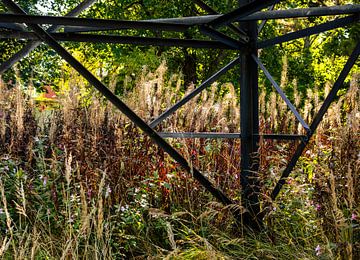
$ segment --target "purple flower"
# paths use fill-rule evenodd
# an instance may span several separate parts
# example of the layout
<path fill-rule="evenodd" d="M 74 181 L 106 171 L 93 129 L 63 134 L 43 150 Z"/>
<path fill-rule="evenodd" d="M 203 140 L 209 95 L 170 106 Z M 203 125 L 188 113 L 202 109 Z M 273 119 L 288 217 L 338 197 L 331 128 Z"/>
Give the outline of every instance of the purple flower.
<path fill-rule="evenodd" d="M 319 210 L 320 212 L 321 206 L 320 204 L 316 204 L 315 207 L 315 208 L 318 212 Z"/>
<path fill-rule="evenodd" d="M 357 215 L 354 213 L 352 213 L 351 218 L 351 220 L 356 220 L 357 219 Z"/>
<path fill-rule="evenodd" d="M 43 179 L 43 186 L 46 186 L 47 182 L 47 178 L 48 179 L 46 175 Z"/>
<path fill-rule="evenodd" d="M 316 256 L 320 256 L 321 254 L 321 249 L 320 245 L 317 245 L 315 249 L 316 255 Z"/>
<path fill-rule="evenodd" d="M 109 184 L 106 189 L 105 195 L 106 199 L 112 191 L 110 187 L 109 188 Z"/>
<path fill-rule="evenodd" d="M 92 196 L 92 190 L 90 189 L 88 189 L 87 194 L 89 200 L 91 200 Z"/>

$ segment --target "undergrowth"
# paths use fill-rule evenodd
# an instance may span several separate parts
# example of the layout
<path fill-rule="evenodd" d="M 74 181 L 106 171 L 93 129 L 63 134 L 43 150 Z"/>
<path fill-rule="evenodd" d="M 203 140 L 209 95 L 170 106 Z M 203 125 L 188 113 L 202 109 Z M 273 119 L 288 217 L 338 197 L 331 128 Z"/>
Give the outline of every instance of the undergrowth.
<path fill-rule="evenodd" d="M 360 154 L 359 121 L 360 117 L 359 102 L 358 75 L 353 75 L 349 90 L 332 105 L 317 132 L 277 200 L 270 202 L 270 193 L 296 146 L 296 142 L 261 140 L 259 153 L 260 159 L 261 199 L 268 208 L 264 221 L 266 229 L 259 233 L 248 233 L 234 221 L 230 208 L 219 204 L 173 160 L 157 147 L 127 119 L 97 93 L 93 91 L 74 73 L 58 94 L 58 108 L 41 109 L 23 90 L 21 85 L 9 90 L 4 82 L 0 82 L 0 193 L 0 254 L 6 259 L 144 259 L 314 259 L 360 259 L 359 203 L 360 185 L 359 180 Z M 239 132 L 240 118 L 238 106 L 238 94 L 231 84 L 214 85 L 166 120 L 157 128 L 161 131 L 211 132 Z M 239 161 L 240 143 L 235 139 L 206 140 L 202 139 L 169 139 L 173 145 L 214 183 L 236 201 L 240 201 Z M 136 88 L 121 98 L 143 118 L 149 122 L 191 90 L 193 86 L 183 89 L 181 77 L 174 75 L 166 79 L 166 67 L 163 63 L 155 72 L 144 71 L 138 81 Z M 295 119 L 277 94 L 262 92 L 260 96 L 261 133 L 304 133 Z M 308 123 L 313 118 L 325 94 L 329 91 L 330 84 L 321 89 L 308 90 L 306 98 L 296 91 L 296 82 L 292 82 L 295 103 Z M 282 86 L 289 84 L 283 79 Z"/>

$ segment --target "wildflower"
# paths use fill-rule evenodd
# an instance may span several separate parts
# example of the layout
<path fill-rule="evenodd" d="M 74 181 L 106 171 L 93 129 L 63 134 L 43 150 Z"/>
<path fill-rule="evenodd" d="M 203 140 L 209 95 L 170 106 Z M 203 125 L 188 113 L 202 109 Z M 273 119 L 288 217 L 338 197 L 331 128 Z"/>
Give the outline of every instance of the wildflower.
<path fill-rule="evenodd" d="M 90 188 L 87 192 L 88 199 L 91 199 L 92 197 L 92 191 Z"/>
<path fill-rule="evenodd" d="M 315 207 L 315 208 L 318 212 L 319 210 L 320 212 L 321 206 L 320 204 L 316 204 Z"/>
<path fill-rule="evenodd" d="M 357 219 L 357 215 L 354 213 L 352 213 L 351 218 L 351 220 L 356 220 Z"/>
<path fill-rule="evenodd" d="M 4 212 L 3 208 L 0 208 L 0 215 L 4 214 Z"/>
<path fill-rule="evenodd" d="M 321 254 L 321 249 L 320 245 L 317 245 L 315 249 L 316 255 L 316 256 L 320 256 Z"/>
<path fill-rule="evenodd" d="M 108 185 L 105 192 L 105 198 L 108 198 L 110 193 L 111 193 L 112 190 L 111 189 L 109 186 L 110 185 Z"/>
<path fill-rule="evenodd" d="M 43 182 L 43 186 L 46 186 L 47 182 L 47 176 L 41 175 L 40 174 L 39 179 Z"/>
<path fill-rule="evenodd" d="M 47 182 L 47 178 L 48 179 L 46 175 L 43 179 L 43 186 L 46 186 Z"/>
<path fill-rule="evenodd" d="M 120 207 L 120 211 L 124 212 L 128 210 L 129 209 L 129 205 L 125 204 L 127 205 L 123 206 Z"/>

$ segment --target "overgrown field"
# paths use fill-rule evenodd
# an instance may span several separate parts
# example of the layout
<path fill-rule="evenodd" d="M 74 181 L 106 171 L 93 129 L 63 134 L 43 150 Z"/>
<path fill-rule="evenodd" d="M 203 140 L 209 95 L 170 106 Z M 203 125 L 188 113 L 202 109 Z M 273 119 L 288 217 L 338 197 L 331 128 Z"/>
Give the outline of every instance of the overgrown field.
<path fill-rule="evenodd" d="M 251 234 L 236 225 L 229 209 L 220 204 L 170 158 L 159 149 L 128 120 L 98 94 L 88 89 L 85 83 L 75 74 L 61 87 L 56 108 L 41 108 L 21 90 L 21 85 L 9 90 L 6 84 L 0 82 L 0 240 L 0 255 L 7 259 L 223 259 L 360 259 L 359 195 L 360 191 L 360 110 L 359 75 L 352 75 L 349 92 L 342 94 L 330 109 L 307 150 L 276 201 L 269 203 L 269 195 L 296 146 L 296 142 L 262 140 L 260 149 L 262 190 L 260 199 L 268 206 L 264 232 Z M 231 84 L 219 85 L 215 84 L 177 112 L 157 129 L 163 131 L 213 131 L 238 132 L 240 119 L 237 93 Z M 240 201 L 239 167 L 240 145 L 239 140 L 169 139 L 171 143 L 219 187 L 236 201 Z M 133 91 L 124 94 L 124 101 L 147 121 L 153 119 L 192 88 L 185 89 L 178 75 L 167 77 L 166 68 L 164 64 L 153 73 L 144 71 Z M 263 91 L 260 96 L 261 133 L 302 133 L 302 129 L 277 94 Z M 296 82 L 291 82 L 293 89 L 292 99 L 306 120 L 310 122 L 332 84 L 322 89 L 309 89 L 305 96 L 296 91 Z M 289 84 L 283 76 L 282 86 Z"/>

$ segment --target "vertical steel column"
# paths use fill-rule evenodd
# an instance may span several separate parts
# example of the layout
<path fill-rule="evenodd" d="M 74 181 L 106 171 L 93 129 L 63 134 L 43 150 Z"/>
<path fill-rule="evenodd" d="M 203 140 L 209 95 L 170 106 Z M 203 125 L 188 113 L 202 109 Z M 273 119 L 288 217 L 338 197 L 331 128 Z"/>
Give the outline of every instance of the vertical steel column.
<path fill-rule="evenodd" d="M 248 35 L 250 39 L 246 50 L 241 53 L 241 65 L 240 88 L 240 114 L 241 120 L 240 124 L 241 132 L 241 174 L 240 178 L 242 190 L 242 204 L 247 210 L 243 217 L 243 224 L 251 228 L 258 229 L 261 227 L 261 220 L 258 215 L 260 211 L 259 196 L 259 179 L 258 175 L 259 165 L 259 158 L 258 154 L 259 144 L 259 132 L 258 97 L 258 68 L 256 63 L 251 56 L 253 55 L 258 56 L 256 47 L 256 43 L 258 34 L 256 21 L 244 22 L 241 27 Z M 252 0 L 239 0 L 240 6 L 251 1 Z"/>

